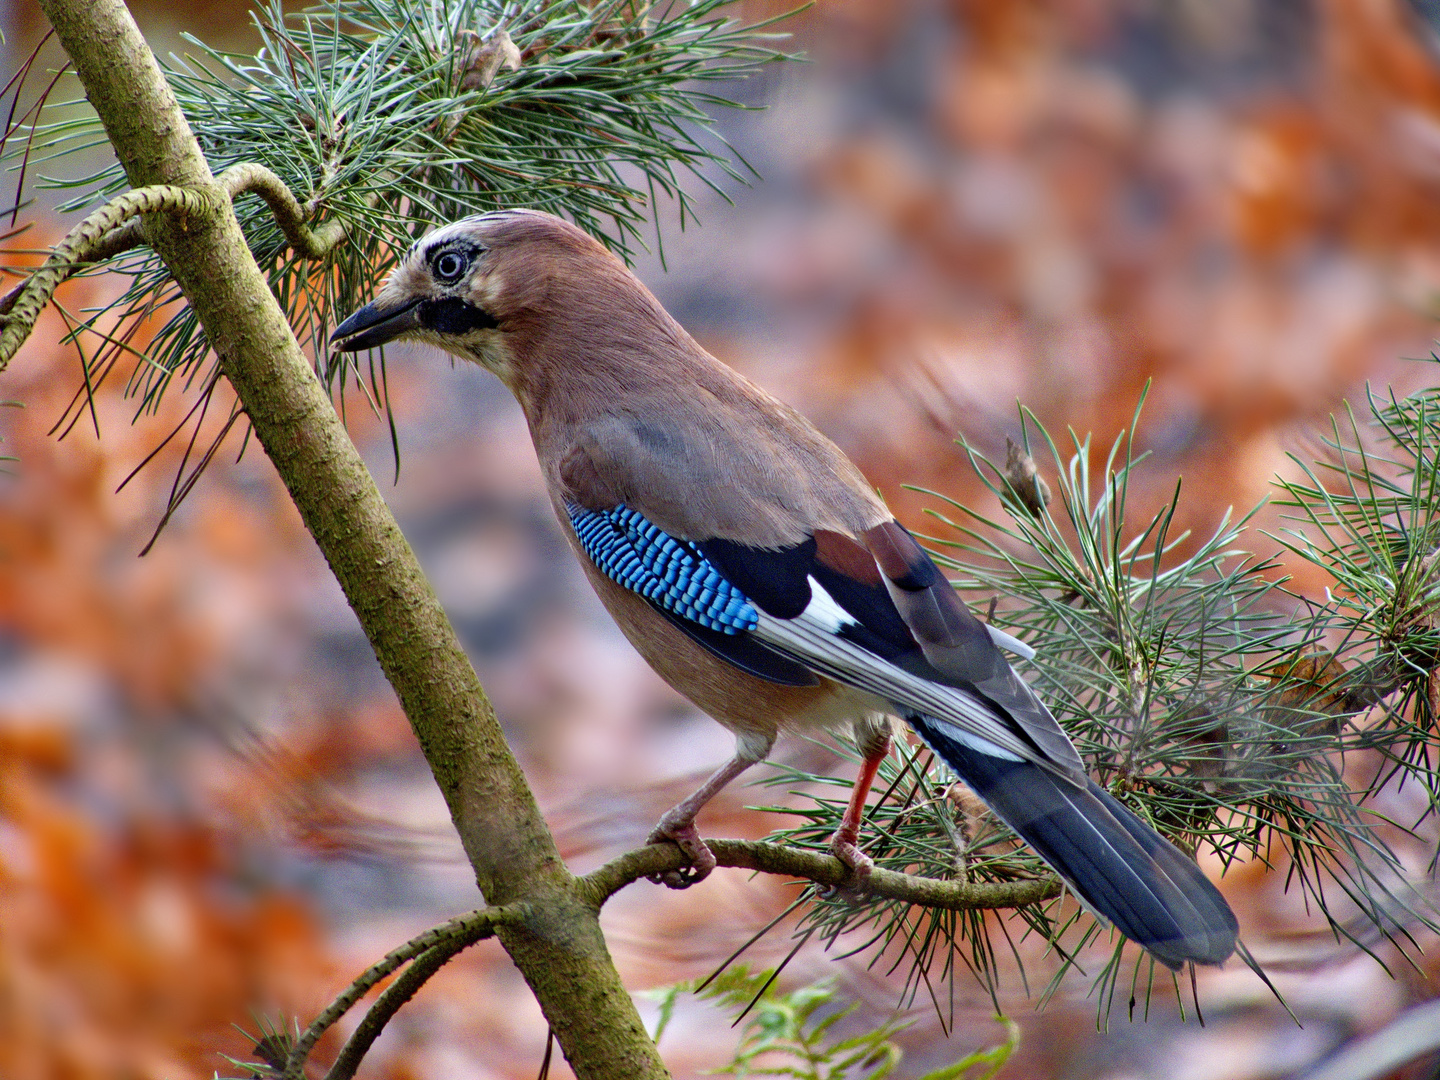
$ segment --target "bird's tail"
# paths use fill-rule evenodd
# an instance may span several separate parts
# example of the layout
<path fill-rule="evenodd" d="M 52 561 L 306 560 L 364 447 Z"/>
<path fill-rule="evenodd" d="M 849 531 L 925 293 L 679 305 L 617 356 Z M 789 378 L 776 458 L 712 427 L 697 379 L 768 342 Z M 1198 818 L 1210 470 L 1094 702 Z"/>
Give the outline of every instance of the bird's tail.
<path fill-rule="evenodd" d="M 1187 961 L 1220 965 L 1234 950 L 1238 927 L 1228 903 L 1197 866 L 1091 780 L 1084 789 L 1031 762 L 984 753 L 973 742 L 961 741 L 951 725 L 922 715 L 906 718 L 937 754 L 1012 828 L 1047 861 L 1086 905 L 1174 970 Z"/>

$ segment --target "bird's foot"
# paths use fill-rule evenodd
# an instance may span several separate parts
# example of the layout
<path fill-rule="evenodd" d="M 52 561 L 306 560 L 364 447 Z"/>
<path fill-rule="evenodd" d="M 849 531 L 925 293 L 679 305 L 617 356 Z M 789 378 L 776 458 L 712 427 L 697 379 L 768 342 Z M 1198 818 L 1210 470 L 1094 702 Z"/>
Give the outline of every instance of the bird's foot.
<path fill-rule="evenodd" d="M 678 822 L 669 821 L 664 816 L 647 838 L 647 844 L 675 843 L 689 859 L 690 865 L 681 869 L 668 871 L 650 876 L 649 880 L 666 886 L 672 889 L 684 889 L 706 878 L 716 866 L 716 858 L 699 834 L 693 820 Z"/>
<path fill-rule="evenodd" d="M 857 835 L 850 833 L 843 825 L 832 838 L 830 844 L 830 852 L 851 871 L 849 879 L 841 885 L 826 888 L 823 893 L 827 898 L 842 894 L 855 896 L 864 890 L 874 869 L 874 861 L 859 849 L 856 842 Z"/>

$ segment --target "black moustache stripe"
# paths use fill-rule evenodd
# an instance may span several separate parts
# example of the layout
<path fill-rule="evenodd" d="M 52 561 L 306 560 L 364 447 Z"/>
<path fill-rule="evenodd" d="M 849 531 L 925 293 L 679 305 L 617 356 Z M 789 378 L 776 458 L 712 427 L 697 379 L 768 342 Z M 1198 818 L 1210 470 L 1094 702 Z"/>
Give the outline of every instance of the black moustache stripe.
<path fill-rule="evenodd" d="M 473 330 L 497 328 L 498 324 L 494 317 L 482 309 L 458 297 L 451 297 L 442 299 L 424 301 L 419 305 L 418 318 L 421 325 L 434 332 L 447 335 L 460 335 Z"/>

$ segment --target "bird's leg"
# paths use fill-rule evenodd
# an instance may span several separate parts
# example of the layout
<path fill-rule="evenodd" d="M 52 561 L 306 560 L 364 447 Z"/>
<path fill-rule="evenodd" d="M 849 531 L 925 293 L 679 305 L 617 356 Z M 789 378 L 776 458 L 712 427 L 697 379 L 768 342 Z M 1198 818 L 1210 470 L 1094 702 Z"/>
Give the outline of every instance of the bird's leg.
<path fill-rule="evenodd" d="M 743 734 L 737 736 L 737 749 L 735 755 L 719 769 L 694 793 L 665 813 L 646 839 L 648 844 L 673 842 L 688 856 L 691 866 L 683 870 L 669 871 L 654 876 L 650 879 L 674 889 L 682 889 L 707 877 L 716 865 L 715 856 L 701 838 L 695 824 L 696 815 L 723 788 L 744 771 L 767 756 L 774 742 L 774 736 Z"/>
<path fill-rule="evenodd" d="M 831 839 L 830 851 L 842 862 L 853 870 L 856 885 L 864 884 L 873 869 L 873 861 L 858 848 L 859 831 L 867 798 L 880 764 L 890 750 L 891 732 L 888 717 L 872 717 L 855 723 L 855 734 L 857 745 L 863 756 L 861 768 L 840 826 Z"/>

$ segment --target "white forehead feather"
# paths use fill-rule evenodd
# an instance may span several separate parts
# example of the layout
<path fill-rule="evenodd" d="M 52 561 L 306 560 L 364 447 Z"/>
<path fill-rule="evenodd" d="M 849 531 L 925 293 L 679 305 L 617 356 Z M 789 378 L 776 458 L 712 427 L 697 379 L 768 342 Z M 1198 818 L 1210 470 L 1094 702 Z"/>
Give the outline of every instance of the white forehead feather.
<path fill-rule="evenodd" d="M 519 217 L 545 217 L 542 212 L 528 209 L 514 208 L 473 215 L 438 227 L 417 240 L 410 250 L 409 257 L 413 257 L 453 238 L 462 237 L 473 239 L 485 232 L 488 228 Z"/>

